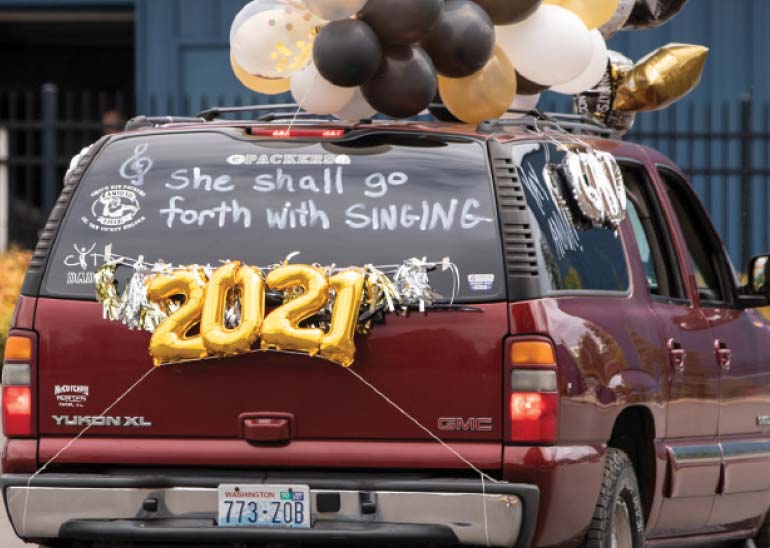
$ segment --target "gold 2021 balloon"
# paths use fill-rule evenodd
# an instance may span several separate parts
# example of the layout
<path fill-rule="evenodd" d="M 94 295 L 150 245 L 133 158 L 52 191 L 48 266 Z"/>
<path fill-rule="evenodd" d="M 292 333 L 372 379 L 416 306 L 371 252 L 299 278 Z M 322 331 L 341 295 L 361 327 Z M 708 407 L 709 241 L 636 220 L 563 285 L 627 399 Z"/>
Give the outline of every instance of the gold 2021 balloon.
<path fill-rule="evenodd" d="M 637 63 L 618 89 L 613 107 L 618 110 L 638 112 L 643 111 L 654 111 L 664 108 L 686 96 L 697 87 L 701 79 L 709 49 L 703 46 L 683 44 L 670 44 L 655 51 Z"/>
<path fill-rule="evenodd" d="M 298 297 L 288 302 L 271 312 L 265 319 L 262 326 L 261 343 L 262 350 L 296 351 L 307 353 L 314 357 L 320 350 L 321 342 L 325 334 L 322 329 L 312 328 L 300 328 L 299 323 L 317 313 L 322 309 L 329 297 L 329 284 L 327 278 L 321 270 L 307 265 L 284 265 L 270 272 L 266 279 L 267 286 L 271 289 L 282 291 L 297 287 L 303 288 L 304 292 Z"/>
<path fill-rule="evenodd" d="M 243 266 L 236 261 L 221 267 L 214 272 L 207 286 L 201 321 L 201 330 L 204 345 L 211 355 L 229 356 L 249 352 L 252 346 L 259 336 L 259 331 L 264 319 L 264 281 L 259 271 L 253 267 Z M 241 316 L 239 325 L 231 329 L 225 326 L 225 316 L 228 294 L 232 291 L 239 291 L 241 307 Z"/>
<path fill-rule="evenodd" d="M 589 29 L 599 28 L 609 22 L 615 14 L 618 8 L 620 0 L 545 0 L 546 4 L 558 5 L 578 15 Z"/>
<path fill-rule="evenodd" d="M 150 352 L 156 365 L 181 361 L 203 359 L 208 355 L 201 335 L 188 336 L 189 331 L 200 322 L 202 305 L 204 297 L 204 289 L 200 281 L 206 279 L 203 270 L 195 272 L 191 269 L 175 272 L 170 275 L 161 275 L 151 280 L 147 289 L 148 298 L 155 303 L 164 304 L 173 297 L 181 295 L 185 298 L 184 304 L 157 327 L 150 341 Z"/>
<path fill-rule="evenodd" d="M 270 95 L 275 95 L 290 91 L 291 80 L 288 78 L 264 78 L 256 76 L 250 74 L 238 64 L 233 55 L 230 55 L 231 66 L 235 75 L 244 86 L 255 92 Z"/>
<path fill-rule="evenodd" d="M 455 117 L 467 123 L 476 124 L 486 119 L 497 119 L 505 113 L 515 98 L 517 87 L 517 76 L 514 67 L 501 47 L 496 46 L 492 57 L 485 67 L 472 75 L 462 78 L 447 78 L 439 75 L 439 91 L 444 104 Z"/>
<path fill-rule="evenodd" d="M 364 274 L 358 270 L 348 270 L 336 275 L 330 279 L 330 286 L 335 292 L 335 297 L 330 330 L 322 339 L 320 350 L 320 356 L 349 368 L 354 362 L 356 350 L 354 339 L 361 305 L 364 285 Z"/>

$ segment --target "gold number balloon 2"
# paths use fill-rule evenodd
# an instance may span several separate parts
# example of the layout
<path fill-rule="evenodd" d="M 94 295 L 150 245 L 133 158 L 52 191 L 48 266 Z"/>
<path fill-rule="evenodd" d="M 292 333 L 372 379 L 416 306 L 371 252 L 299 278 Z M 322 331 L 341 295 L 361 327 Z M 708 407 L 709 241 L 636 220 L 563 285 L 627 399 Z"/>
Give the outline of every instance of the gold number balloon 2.
<path fill-rule="evenodd" d="M 249 352 L 257 339 L 264 317 L 264 281 L 259 271 L 252 267 L 244 266 L 237 262 L 233 262 L 221 267 L 215 271 L 207 286 L 201 322 L 201 330 L 204 345 L 211 355 L 229 356 Z M 241 316 L 239 325 L 231 329 L 225 326 L 225 316 L 228 292 L 239 291 L 241 306 Z"/>
<path fill-rule="evenodd" d="M 697 87 L 702 76 L 709 49 L 703 46 L 682 44 L 670 44 L 655 51 L 637 63 L 618 88 L 613 108 L 617 110 L 635 112 L 660 110 L 681 99 Z"/>
<path fill-rule="evenodd" d="M 282 291 L 301 286 L 305 290 L 300 296 L 277 308 L 268 315 L 263 324 L 261 338 L 261 350 L 276 350 L 304 352 L 314 356 L 319 352 L 324 333 L 322 329 L 313 328 L 305 329 L 299 327 L 299 323 L 317 313 L 329 299 L 329 283 L 323 272 L 316 268 L 306 265 L 285 265 L 270 272 L 266 279 L 268 287 L 275 290 Z"/>
<path fill-rule="evenodd" d="M 320 348 L 320 353 L 322 357 L 350 368 L 354 361 L 356 349 L 354 339 L 362 298 L 365 279 L 363 273 L 357 270 L 348 270 L 331 278 L 330 285 L 336 294 L 329 332 L 323 337 Z"/>
<path fill-rule="evenodd" d="M 150 341 L 150 352 L 156 365 L 181 361 L 202 359 L 206 357 L 207 352 L 200 334 L 188 335 L 191 329 L 200 322 L 202 304 L 204 296 L 204 288 L 200 282 L 206 278 L 201 269 L 197 273 L 193 269 L 175 272 L 170 275 L 160 275 L 150 281 L 147 291 L 150 300 L 163 305 L 170 299 L 177 296 L 184 296 L 184 304 L 157 327 Z"/>

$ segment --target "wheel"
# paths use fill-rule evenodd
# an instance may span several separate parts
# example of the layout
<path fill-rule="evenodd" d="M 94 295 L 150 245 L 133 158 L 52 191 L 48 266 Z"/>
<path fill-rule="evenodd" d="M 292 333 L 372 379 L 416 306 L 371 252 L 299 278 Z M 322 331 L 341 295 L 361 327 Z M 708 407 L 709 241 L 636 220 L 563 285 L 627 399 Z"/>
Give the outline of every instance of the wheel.
<path fill-rule="evenodd" d="M 770 514 L 767 514 L 754 540 L 756 548 L 770 548 Z"/>
<path fill-rule="evenodd" d="M 584 548 L 644 548 L 645 542 L 643 509 L 637 481 L 632 464 L 628 456 L 622 451 L 611 448 L 607 450 L 600 494 L 584 544 Z"/>

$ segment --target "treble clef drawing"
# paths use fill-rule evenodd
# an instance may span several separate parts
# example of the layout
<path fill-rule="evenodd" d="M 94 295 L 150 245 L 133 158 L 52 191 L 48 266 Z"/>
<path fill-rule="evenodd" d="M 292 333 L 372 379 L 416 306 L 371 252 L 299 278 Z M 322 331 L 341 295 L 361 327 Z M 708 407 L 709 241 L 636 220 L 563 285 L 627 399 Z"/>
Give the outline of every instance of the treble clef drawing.
<path fill-rule="evenodd" d="M 143 186 L 145 176 L 149 171 L 153 167 L 154 163 L 152 159 L 144 154 L 148 149 L 148 143 L 142 143 L 137 146 L 134 151 L 134 155 L 128 158 L 121 166 L 119 174 L 123 178 L 129 180 L 132 185 L 139 186 Z"/>

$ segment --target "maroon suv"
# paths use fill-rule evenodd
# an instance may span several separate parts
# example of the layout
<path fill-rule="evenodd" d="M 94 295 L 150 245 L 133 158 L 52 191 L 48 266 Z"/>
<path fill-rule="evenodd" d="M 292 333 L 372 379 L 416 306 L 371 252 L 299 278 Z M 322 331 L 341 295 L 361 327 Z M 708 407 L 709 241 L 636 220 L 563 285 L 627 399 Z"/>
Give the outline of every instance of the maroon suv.
<path fill-rule="evenodd" d="M 623 548 L 709 540 L 755 538 L 759 548 L 770 548 L 770 366 L 770 323 L 754 308 L 766 305 L 765 257 L 752 262 L 750 283 L 741 287 L 709 218 L 679 169 L 656 151 L 623 142 L 583 121 L 536 115 L 469 126 L 423 123 L 301 121 L 292 125 L 279 114 L 256 121 L 215 121 L 135 119 L 128 132 L 102 139 L 74 161 L 61 196 L 40 238 L 16 311 L 3 370 L 3 495 L 12 524 L 22 539 L 55 546 L 124 545 L 405 544 Z M 308 356 L 262 353 L 153 368 L 148 335 L 105 320 L 95 299 L 94 274 L 108 254 L 179 264 L 214 264 L 229 259 L 255 265 L 275 264 L 296 250 L 302 263 L 395 265 L 410 257 L 451 258 L 460 276 L 439 267 L 429 275 L 438 298 L 423 311 L 375 316 L 370 334 L 356 337 L 357 359 L 351 370 Z M 580 222 L 565 183 L 565 157 L 580 150 L 609 152 L 620 166 L 627 196 L 626 212 L 618 227 Z M 271 527 L 222 526 L 223 499 L 237 513 L 235 497 L 278 497 Z"/>

